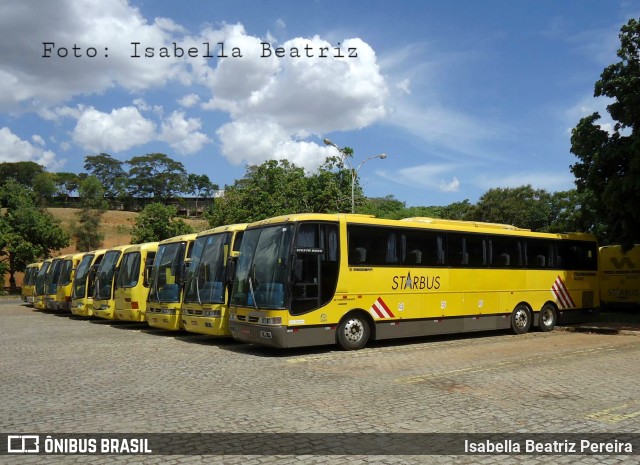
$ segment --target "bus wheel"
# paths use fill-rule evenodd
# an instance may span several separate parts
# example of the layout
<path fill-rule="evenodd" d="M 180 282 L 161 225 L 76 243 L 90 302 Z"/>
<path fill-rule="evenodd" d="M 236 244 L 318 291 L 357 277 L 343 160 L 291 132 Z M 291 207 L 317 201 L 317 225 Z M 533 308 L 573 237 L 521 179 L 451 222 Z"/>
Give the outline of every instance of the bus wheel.
<path fill-rule="evenodd" d="M 369 339 L 370 331 L 369 323 L 361 316 L 355 313 L 346 316 L 341 322 L 338 328 L 338 332 L 337 337 L 339 345 L 346 350 L 357 350 L 363 348 Z"/>
<path fill-rule="evenodd" d="M 557 314 L 556 310 L 554 306 L 550 304 L 545 304 L 540 311 L 539 318 L 539 329 L 544 332 L 553 330 L 557 322 Z"/>
<path fill-rule="evenodd" d="M 520 303 L 513 311 L 511 317 L 511 327 L 513 331 L 517 334 L 522 334 L 526 333 L 529 329 L 531 325 L 531 315 L 528 308 L 524 305 Z"/>

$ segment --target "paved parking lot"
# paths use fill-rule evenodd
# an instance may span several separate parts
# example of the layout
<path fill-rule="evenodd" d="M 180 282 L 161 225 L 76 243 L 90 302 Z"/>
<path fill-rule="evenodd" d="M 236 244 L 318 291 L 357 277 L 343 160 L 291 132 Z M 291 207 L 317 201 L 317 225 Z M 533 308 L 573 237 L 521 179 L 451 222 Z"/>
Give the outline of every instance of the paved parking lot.
<path fill-rule="evenodd" d="M 274 350 L 184 333 L 177 334 L 151 329 L 145 325 L 78 319 L 65 315 L 37 312 L 15 300 L 0 302 L 0 386 L 3 401 L 0 405 L 0 431 L 8 433 L 164 433 L 168 432 L 301 433 L 640 433 L 640 336 L 594 334 L 558 331 L 515 336 L 505 332 L 426 338 L 376 343 L 358 352 L 346 352 L 330 347 L 296 350 Z M 273 463 L 449 463 L 449 456 L 374 456 L 335 456 L 217 456 L 205 458 L 210 463 L 250 464 Z M 638 456 L 520 456 L 458 456 L 457 463 L 570 463 L 637 463 Z M 25 457 L 3 456 L 4 463 L 104 463 L 106 456 Z M 202 461 L 202 456 L 115 457 L 118 463 L 177 463 Z"/>

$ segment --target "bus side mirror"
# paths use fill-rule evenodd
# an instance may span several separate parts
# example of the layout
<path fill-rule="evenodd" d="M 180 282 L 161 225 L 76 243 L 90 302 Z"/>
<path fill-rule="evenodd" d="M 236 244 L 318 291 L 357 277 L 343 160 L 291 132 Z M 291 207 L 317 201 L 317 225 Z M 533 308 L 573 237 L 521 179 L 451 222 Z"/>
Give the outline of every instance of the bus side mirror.
<path fill-rule="evenodd" d="M 231 285 L 233 282 L 235 277 L 237 257 L 229 257 L 227 261 L 227 269 L 226 280 L 228 285 Z"/>
<path fill-rule="evenodd" d="M 190 265 L 190 261 L 183 261 L 180 273 L 180 277 L 181 285 L 185 286 L 183 285 L 186 283 L 187 275 Z"/>
<path fill-rule="evenodd" d="M 149 285 L 151 272 L 152 265 L 147 265 L 144 267 L 143 278 L 143 284 L 144 286 L 148 286 Z"/>

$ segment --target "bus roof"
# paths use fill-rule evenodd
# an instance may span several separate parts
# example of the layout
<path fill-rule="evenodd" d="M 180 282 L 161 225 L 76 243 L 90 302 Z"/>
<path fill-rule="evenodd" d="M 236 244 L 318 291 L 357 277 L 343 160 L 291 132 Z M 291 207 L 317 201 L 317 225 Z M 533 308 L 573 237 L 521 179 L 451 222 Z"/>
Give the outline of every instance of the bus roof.
<path fill-rule="evenodd" d="M 298 214 L 284 215 L 257 221 L 249 224 L 246 228 L 252 228 L 266 225 L 302 221 L 346 221 L 353 224 L 404 227 L 414 227 L 424 229 L 483 233 L 511 235 L 532 237 L 566 239 L 595 241 L 595 236 L 589 233 L 554 233 L 536 232 L 526 229 L 506 224 L 451 220 L 423 217 L 415 217 L 398 220 L 378 218 L 371 215 L 337 213 L 335 214 L 302 213 Z"/>
<path fill-rule="evenodd" d="M 170 243 L 186 241 L 185 242 L 191 241 L 195 239 L 197 235 L 196 233 L 191 233 L 189 234 L 181 235 L 173 237 L 163 240 L 159 242 L 159 245 L 162 245 Z"/>
<path fill-rule="evenodd" d="M 220 226 L 206 230 L 197 233 L 197 237 L 203 236 L 220 233 L 230 231 L 241 231 L 245 230 L 249 223 L 239 223 L 237 224 L 233 224 Z"/>
<path fill-rule="evenodd" d="M 137 251 L 148 250 L 155 250 L 158 248 L 159 242 L 145 242 L 147 243 L 133 244 L 132 244 L 126 247 L 126 248 L 123 252 L 125 253 Z"/>

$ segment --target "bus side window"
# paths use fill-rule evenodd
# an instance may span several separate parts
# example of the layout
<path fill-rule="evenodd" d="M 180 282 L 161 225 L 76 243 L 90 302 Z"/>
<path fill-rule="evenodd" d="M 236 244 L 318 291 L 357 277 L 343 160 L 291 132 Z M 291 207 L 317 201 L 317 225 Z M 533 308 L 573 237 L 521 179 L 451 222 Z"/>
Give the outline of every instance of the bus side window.
<path fill-rule="evenodd" d="M 409 229 L 402 232 L 401 236 L 402 252 L 403 262 L 408 265 L 427 266 L 445 265 L 444 235 L 438 232 L 413 230 Z"/>

